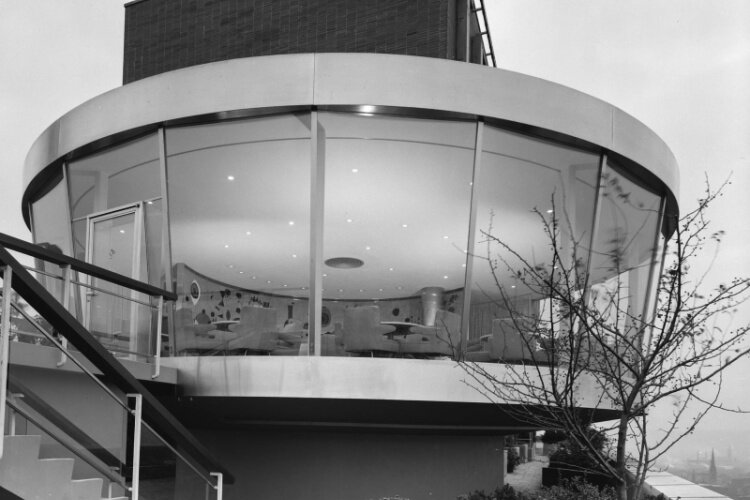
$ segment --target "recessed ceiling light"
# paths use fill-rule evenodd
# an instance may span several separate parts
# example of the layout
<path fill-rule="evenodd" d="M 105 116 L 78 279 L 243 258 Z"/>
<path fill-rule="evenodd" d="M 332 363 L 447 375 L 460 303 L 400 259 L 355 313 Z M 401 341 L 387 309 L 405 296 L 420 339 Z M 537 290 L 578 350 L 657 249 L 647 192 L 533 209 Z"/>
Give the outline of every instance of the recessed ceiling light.
<path fill-rule="evenodd" d="M 383 292 L 385 290 L 383 288 L 379 288 L 378 290 L 379 292 Z"/>
<path fill-rule="evenodd" d="M 227 175 L 227 180 L 231 181 L 235 180 L 235 177 L 233 175 L 229 175 L 228 177 Z"/>
<path fill-rule="evenodd" d="M 408 226 L 408 224 L 404 224 L 406 223 L 402 224 L 402 228 L 407 228 Z"/>
<path fill-rule="evenodd" d="M 288 287 L 288 285 L 286 284 L 281 285 L 284 287 Z"/>
<path fill-rule="evenodd" d="M 359 170 L 356 168 L 352 168 L 352 173 L 358 173 Z"/>
<path fill-rule="evenodd" d="M 365 249 L 365 250 L 369 250 L 367 251 L 371 250 L 371 247 L 370 246 L 366 246 Z"/>
<path fill-rule="evenodd" d="M 293 258 L 297 258 L 297 254 L 292 254 L 291 257 Z"/>
<path fill-rule="evenodd" d="M 444 235 L 443 238 L 444 239 L 449 239 L 449 236 L 448 235 Z"/>
<path fill-rule="evenodd" d="M 512 285 L 511 288 L 515 289 L 516 287 L 516 285 Z"/>
<path fill-rule="evenodd" d="M 239 274 L 243 274 L 246 272 L 242 271 L 239 271 Z"/>
<path fill-rule="evenodd" d="M 125 232 L 124 228 L 123 230 L 122 228 L 119 232 L 122 234 L 126 233 Z"/>
<path fill-rule="evenodd" d="M 366 290 L 363 289 L 359 289 L 359 292 L 362 293 Z"/>
<path fill-rule="evenodd" d="M 349 223 L 353 222 L 353 219 L 349 218 L 348 219 L 347 217 L 346 222 Z"/>
<path fill-rule="evenodd" d="M 448 275 L 445 275 L 444 274 L 443 279 L 448 279 Z"/>
<path fill-rule="evenodd" d="M 296 223 L 292 220 L 288 222 L 288 225 L 292 226 Z"/>
<path fill-rule="evenodd" d="M 271 280 L 267 280 L 266 282 L 267 284 L 271 284 L 272 283 Z"/>
<path fill-rule="evenodd" d="M 389 271 L 394 271 L 394 269 L 395 268 L 391 267 L 390 266 Z"/>
<path fill-rule="evenodd" d="M 324 262 L 326 266 L 338 269 L 352 269 L 362 267 L 365 263 L 360 259 L 349 257 L 336 257 L 328 259 Z"/>
<path fill-rule="evenodd" d="M 342 289 L 338 289 L 338 292 L 344 292 L 344 290 Z"/>
<path fill-rule="evenodd" d="M 249 236 L 250 235 L 252 234 L 251 231 L 246 231 L 246 232 L 245 234 Z"/>
<path fill-rule="evenodd" d="M 321 276 L 326 277 L 328 276 L 327 273 L 322 273 L 324 274 Z"/>
<path fill-rule="evenodd" d="M 229 248 L 229 244 L 226 244 L 225 243 L 224 248 Z"/>

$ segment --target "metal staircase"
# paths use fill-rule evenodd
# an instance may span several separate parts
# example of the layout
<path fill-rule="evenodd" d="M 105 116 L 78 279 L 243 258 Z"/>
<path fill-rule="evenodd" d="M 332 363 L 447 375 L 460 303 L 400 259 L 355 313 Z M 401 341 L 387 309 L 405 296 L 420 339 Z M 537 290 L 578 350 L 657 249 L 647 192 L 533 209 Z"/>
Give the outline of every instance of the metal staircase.
<path fill-rule="evenodd" d="M 157 500 L 185 497 L 221 500 L 224 483 L 234 482 L 232 477 L 139 380 L 84 327 L 69 309 L 70 283 L 85 283 L 71 273 L 84 273 L 158 299 L 161 318 L 161 299 L 172 297 L 170 293 L 13 238 L 0 233 L 0 418 L 5 430 L 0 446 L 0 499 L 11 495 L 25 499 L 94 500 L 108 499 Z M 35 259 L 37 267 L 45 268 L 40 262 L 52 263 L 63 269 L 63 300 L 59 300 L 7 251 L 19 251 Z M 32 368 L 14 362 L 14 354 L 54 358 L 46 369 Z M 127 297 L 139 296 L 128 291 Z"/>

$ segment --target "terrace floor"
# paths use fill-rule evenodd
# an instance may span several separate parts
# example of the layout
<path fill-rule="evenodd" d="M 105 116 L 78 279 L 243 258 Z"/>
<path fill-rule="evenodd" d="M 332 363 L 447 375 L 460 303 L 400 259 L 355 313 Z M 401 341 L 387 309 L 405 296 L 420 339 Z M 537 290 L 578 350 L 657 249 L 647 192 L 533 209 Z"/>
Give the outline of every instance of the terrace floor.
<path fill-rule="evenodd" d="M 520 464 L 517 466 L 513 473 L 507 474 L 505 478 L 505 482 L 514 488 L 516 491 L 529 492 L 538 490 L 542 484 L 542 468 L 548 466 L 548 457 L 544 456 L 537 456 L 531 461 Z"/>

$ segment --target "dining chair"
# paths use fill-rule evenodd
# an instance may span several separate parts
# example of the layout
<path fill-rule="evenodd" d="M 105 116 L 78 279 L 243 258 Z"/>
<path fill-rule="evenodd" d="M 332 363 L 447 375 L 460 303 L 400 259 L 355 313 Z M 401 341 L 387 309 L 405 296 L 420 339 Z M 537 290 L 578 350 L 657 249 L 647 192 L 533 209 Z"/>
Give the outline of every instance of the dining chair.
<path fill-rule="evenodd" d="M 399 353 L 399 345 L 397 341 L 385 337 L 385 335 L 394 332 L 396 327 L 380 324 L 380 310 L 378 306 L 365 306 L 363 307 L 352 307 L 345 310 L 343 328 L 343 342 L 345 351 L 355 353 Z"/>

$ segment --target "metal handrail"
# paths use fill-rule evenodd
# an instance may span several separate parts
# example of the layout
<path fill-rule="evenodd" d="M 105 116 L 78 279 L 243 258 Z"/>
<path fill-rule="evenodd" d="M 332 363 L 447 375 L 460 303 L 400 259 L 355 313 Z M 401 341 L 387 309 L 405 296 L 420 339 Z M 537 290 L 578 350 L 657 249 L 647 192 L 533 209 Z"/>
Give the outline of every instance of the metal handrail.
<path fill-rule="evenodd" d="M 97 341 L 92 334 L 15 259 L 2 244 L 10 238 L 0 234 L 0 266 L 9 270 L 8 276 L 12 289 L 71 343 L 83 357 L 104 375 L 106 379 L 125 394 L 139 394 L 143 400 L 143 418 L 170 444 L 178 448 L 196 464 L 211 472 L 221 472 L 227 483 L 232 483 L 235 479 L 159 400 Z M 120 275 L 108 272 L 102 273 L 100 269 L 89 265 L 83 266 L 78 260 L 67 257 L 51 254 L 56 260 L 75 269 L 86 271 L 94 271 L 105 280 L 113 275 L 119 279 Z M 175 295 L 127 278 L 122 284 L 126 286 L 132 283 L 139 284 L 136 288 L 145 293 L 157 291 L 156 295 L 161 295 L 169 301 Z M 13 247 L 28 250 L 27 254 L 41 258 L 49 256 L 50 253 L 31 244 L 22 242 Z M 9 315 L 3 317 L 3 323 L 9 320 Z M 7 347 L 2 354 L 7 356 Z M 4 301 L 9 299 L 3 294 Z"/>
<path fill-rule="evenodd" d="M 177 301 L 177 295 L 172 292 L 168 291 L 94 265 L 41 247 L 6 234 L 0 233 L 0 246 L 5 248 L 23 253 L 31 257 L 37 258 L 61 266 L 70 266 L 72 270 L 81 272 L 92 277 L 102 279 L 154 297 L 160 296 L 169 301 Z"/>
<path fill-rule="evenodd" d="M 54 430 L 49 426 L 15 403 L 7 399 L 6 404 L 17 413 L 51 437 L 112 482 L 117 483 L 125 489 L 128 489 L 127 483 L 123 477 L 113 472 L 108 466 L 92 453 L 88 450 L 76 448 L 72 443 L 73 440 L 67 438 L 60 432 Z"/>

